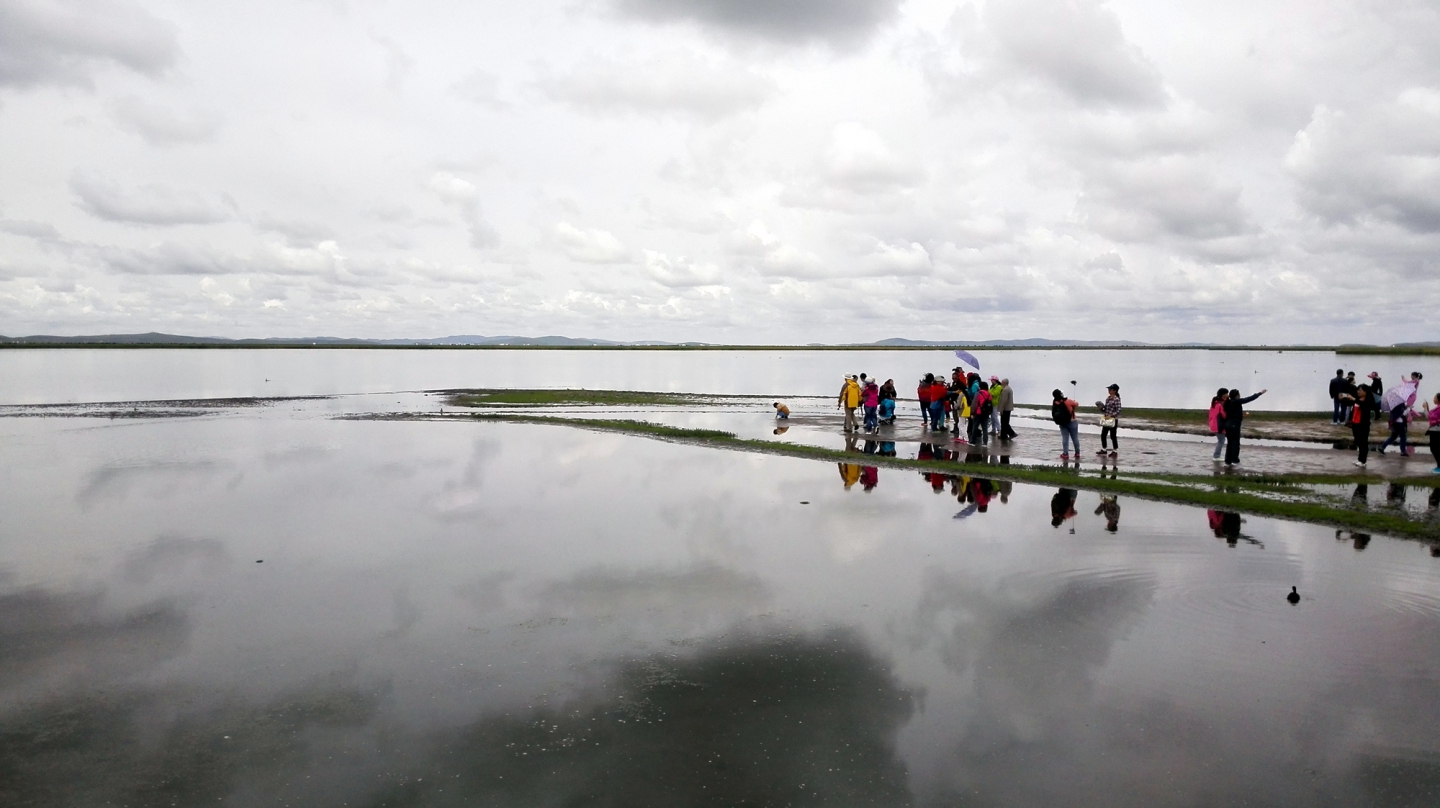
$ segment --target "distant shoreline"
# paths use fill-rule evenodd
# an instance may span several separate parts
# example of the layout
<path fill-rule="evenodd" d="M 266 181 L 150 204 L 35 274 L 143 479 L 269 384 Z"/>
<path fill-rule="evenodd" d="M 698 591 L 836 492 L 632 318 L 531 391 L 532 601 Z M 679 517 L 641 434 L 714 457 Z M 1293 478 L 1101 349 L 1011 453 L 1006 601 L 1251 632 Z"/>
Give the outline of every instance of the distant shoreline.
<path fill-rule="evenodd" d="M 1 349 L 96 349 L 119 350 L 123 349 L 238 350 L 404 350 L 533 351 L 801 351 L 945 351 L 958 349 L 992 351 L 1249 351 L 1363 354 L 1440 355 L 1440 349 L 1395 348 L 1346 348 L 1331 346 L 1182 346 L 1156 345 L 1134 346 L 1057 345 L 1053 346 L 999 346 L 959 343 L 943 345 L 906 346 L 853 345 L 585 345 L 418 345 L 240 342 L 232 343 L 150 343 L 58 342 L 17 342 L 0 342 Z"/>

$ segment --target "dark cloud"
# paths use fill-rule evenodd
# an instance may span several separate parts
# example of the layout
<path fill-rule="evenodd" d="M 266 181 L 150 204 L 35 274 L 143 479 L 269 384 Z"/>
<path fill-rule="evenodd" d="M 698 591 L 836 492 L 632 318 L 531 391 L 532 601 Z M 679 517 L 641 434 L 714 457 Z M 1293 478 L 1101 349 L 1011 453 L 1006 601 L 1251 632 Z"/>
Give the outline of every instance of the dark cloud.
<path fill-rule="evenodd" d="M 24 691 L 27 684 L 39 680 L 50 683 L 85 677 L 105 679 L 133 674 L 151 667 L 174 655 L 183 647 L 190 630 L 186 615 L 170 602 L 158 602 L 117 614 L 105 610 L 103 592 L 55 592 L 38 587 L 0 594 L 0 696 L 11 696 Z"/>
<path fill-rule="evenodd" d="M 895 16 L 900 0 L 615 0 L 615 8 L 626 16 L 654 22 L 692 22 L 715 31 L 783 43 L 823 41 L 835 44 L 850 44 L 865 40 L 882 25 Z"/>
<path fill-rule="evenodd" d="M 0 86 L 23 88 L 45 85 L 89 86 L 95 69 L 111 63 L 148 75 L 158 75 L 175 63 L 179 50 L 173 25 L 160 21 L 134 3 L 117 0 L 0 0 Z"/>
<path fill-rule="evenodd" d="M 914 711 L 914 701 L 885 664 L 851 633 L 832 634 L 713 643 L 694 657 L 657 656 L 625 663 L 603 696 L 512 715 L 495 715 L 432 739 L 430 752 L 405 783 L 373 796 L 371 805 L 424 804 L 643 806 L 648 805 L 911 805 L 905 767 L 895 751 L 895 736 Z"/>
<path fill-rule="evenodd" d="M 187 224 L 210 224 L 229 220 L 235 216 L 234 202 L 226 198 L 151 183 L 131 189 L 122 188 L 119 184 L 93 172 L 75 172 L 69 186 L 79 199 L 79 206 L 91 215 L 113 222 L 163 226 Z"/>
<path fill-rule="evenodd" d="M 49 223 L 21 220 L 0 219 L 0 231 L 32 238 L 43 241 L 58 241 L 61 237 L 57 229 Z"/>

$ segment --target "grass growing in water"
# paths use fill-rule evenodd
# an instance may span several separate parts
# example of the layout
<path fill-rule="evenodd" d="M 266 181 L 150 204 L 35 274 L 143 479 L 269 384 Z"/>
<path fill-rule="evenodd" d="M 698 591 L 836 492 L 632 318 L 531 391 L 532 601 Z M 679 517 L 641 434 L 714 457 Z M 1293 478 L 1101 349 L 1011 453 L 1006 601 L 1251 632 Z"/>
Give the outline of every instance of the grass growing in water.
<path fill-rule="evenodd" d="M 1130 474 L 1124 477 L 1077 470 L 1027 466 L 959 463 L 954 461 L 905 459 L 863 454 L 815 446 L 742 438 L 725 431 L 673 427 L 644 421 L 556 417 L 493 413 L 472 415 L 475 419 L 568 426 L 640 435 L 725 449 L 850 463 L 975 476 L 1128 495 L 1219 510 L 1244 512 L 1257 515 L 1423 539 L 1440 539 L 1440 525 L 1429 524 L 1394 514 L 1349 509 L 1319 502 L 1268 498 L 1252 491 L 1268 490 L 1286 494 L 1298 493 L 1296 486 L 1302 482 L 1350 482 L 1351 476 L 1330 478 L 1321 475 L 1216 477 L 1196 475 Z M 1377 478 L 1358 478 L 1359 482 L 1378 483 L 1387 481 Z"/>

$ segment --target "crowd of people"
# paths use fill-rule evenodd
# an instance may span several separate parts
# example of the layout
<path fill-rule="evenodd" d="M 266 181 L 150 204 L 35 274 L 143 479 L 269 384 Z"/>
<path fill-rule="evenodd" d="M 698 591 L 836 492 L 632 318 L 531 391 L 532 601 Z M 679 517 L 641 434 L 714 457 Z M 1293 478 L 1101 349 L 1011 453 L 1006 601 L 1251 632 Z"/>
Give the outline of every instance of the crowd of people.
<path fill-rule="evenodd" d="M 1332 424 L 1349 426 L 1357 453 L 1355 464 L 1363 468 L 1369 463 L 1371 424 L 1386 417 L 1390 433 L 1375 451 L 1382 455 L 1394 444 L 1402 456 L 1414 454 L 1408 439 L 1411 421 L 1425 418 L 1436 473 L 1440 473 L 1440 393 L 1415 410 L 1422 374 L 1417 373 L 1386 391 L 1378 373 L 1371 372 L 1366 383 L 1357 383 L 1355 372 L 1341 369 L 1330 382 L 1329 392 L 1333 403 Z M 926 373 L 915 388 L 923 431 L 952 434 L 954 443 L 977 446 L 1009 442 L 1018 436 L 1011 424 L 1016 399 L 1009 380 L 991 375 L 987 382 L 978 373 L 956 366 L 949 375 Z M 896 422 L 898 391 L 892 378 L 883 382 L 862 373 L 846 376 L 836 404 L 843 411 L 846 436 L 879 434 L 881 427 Z M 1239 466 L 1245 406 L 1269 391 L 1264 389 L 1247 396 L 1238 389 L 1219 388 L 1208 408 L 1208 430 L 1215 436 L 1212 458 L 1228 467 Z M 1060 433 L 1062 461 L 1081 460 L 1079 403 L 1058 388 L 1053 390 L 1050 416 Z M 1119 384 L 1109 384 L 1104 398 L 1094 402 L 1100 425 L 1100 447 L 1095 453 L 1106 460 L 1119 457 L 1119 423 L 1123 410 Z M 785 420 L 791 415 L 788 406 L 775 401 L 776 419 Z"/>
<path fill-rule="evenodd" d="M 1335 377 L 1330 381 L 1329 391 L 1333 406 L 1331 423 L 1348 425 L 1357 453 L 1355 465 L 1362 468 L 1368 465 L 1371 425 L 1382 418 L 1386 418 L 1389 434 L 1376 450 L 1382 456 L 1392 444 L 1396 445 L 1401 456 L 1413 455 L 1413 448 L 1409 444 L 1409 433 L 1411 422 L 1420 417 L 1426 421 L 1430 450 L 1435 461 L 1434 473 L 1440 473 L 1440 392 L 1429 402 L 1423 402 L 1419 411 L 1415 409 L 1423 374 L 1416 372 L 1387 391 L 1378 372 L 1368 373 L 1369 383 L 1357 384 L 1354 372 L 1337 369 Z"/>

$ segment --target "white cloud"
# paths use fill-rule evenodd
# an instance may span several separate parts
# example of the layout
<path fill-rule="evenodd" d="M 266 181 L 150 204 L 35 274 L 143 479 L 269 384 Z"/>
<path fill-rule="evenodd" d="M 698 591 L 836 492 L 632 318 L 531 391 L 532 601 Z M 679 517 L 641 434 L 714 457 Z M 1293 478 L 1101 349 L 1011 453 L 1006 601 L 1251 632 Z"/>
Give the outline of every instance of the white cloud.
<path fill-rule="evenodd" d="M 644 250 L 644 262 L 646 273 L 651 279 L 664 286 L 674 288 L 695 287 L 716 285 L 721 282 L 723 272 L 714 264 L 697 264 L 682 256 L 672 259 L 664 254 L 650 250 Z"/>
<path fill-rule="evenodd" d="M 562 222 L 556 225 L 554 232 L 566 255 L 574 261 L 599 264 L 620 263 L 629 261 L 629 254 L 624 245 L 613 235 L 607 231 L 599 229 L 581 230 L 566 222 Z"/>
<path fill-rule="evenodd" d="M 497 246 L 500 240 L 497 232 L 484 217 L 480 208 L 478 190 L 474 184 L 462 178 L 443 172 L 433 174 L 427 186 L 443 200 L 456 208 L 467 226 L 470 234 L 470 243 L 473 249 L 485 249 Z"/>
<path fill-rule="evenodd" d="M 1331 223 L 1390 222 L 1416 232 L 1440 233 L 1440 89 L 1408 88 L 1391 101 L 1351 112 L 1318 106 L 1308 126 L 1298 133 L 1285 159 L 1285 167 L 1299 184 L 1300 200 L 1307 210 Z"/>
<path fill-rule="evenodd" d="M 546 96 L 592 114 L 675 114 L 705 119 L 713 119 L 756 108 L 775 93 L 777 87 L 771 79 L 740 63 L 707 59 L 685 51 L 670 51 L 648 59 L 624 61 L 594 57 L 582 60 L 562 73 L 543 73 L 537 83 Z"/>
<path fill-rule="evenodd" d="M 221 126 L 224 117 L 216 112 L 199 108 L 182 110 L 162 105 L 149 103 L 133 96 L 126 96 L 113 103 L 112 114 L 120 128 L 138 135 L 153 146 L 166 147 L 181 144 L 192 144 L 213 141 Z"/>
<path fill-rule="evenodd" d="M 879 242 L 868 257 L 867 268 L 874 274 L 896 276 L 917 276 L 930 274 L 933 270 L 930 255 L 923 245 L 913 242 L 906 244 L 891 244 Z"/>
<path fill-rule="evenodd" d="M 158 184 L 147 184 L 128 189 L 94 172 L 76 172 L 70 179 L 70 187 L 79 199 L 79 206 L 92 215 L 112 222 L 151 225 L 209 224 L 226 221 L 234 217 L 234 203 L 222 196 L 214 196 Z"/>

